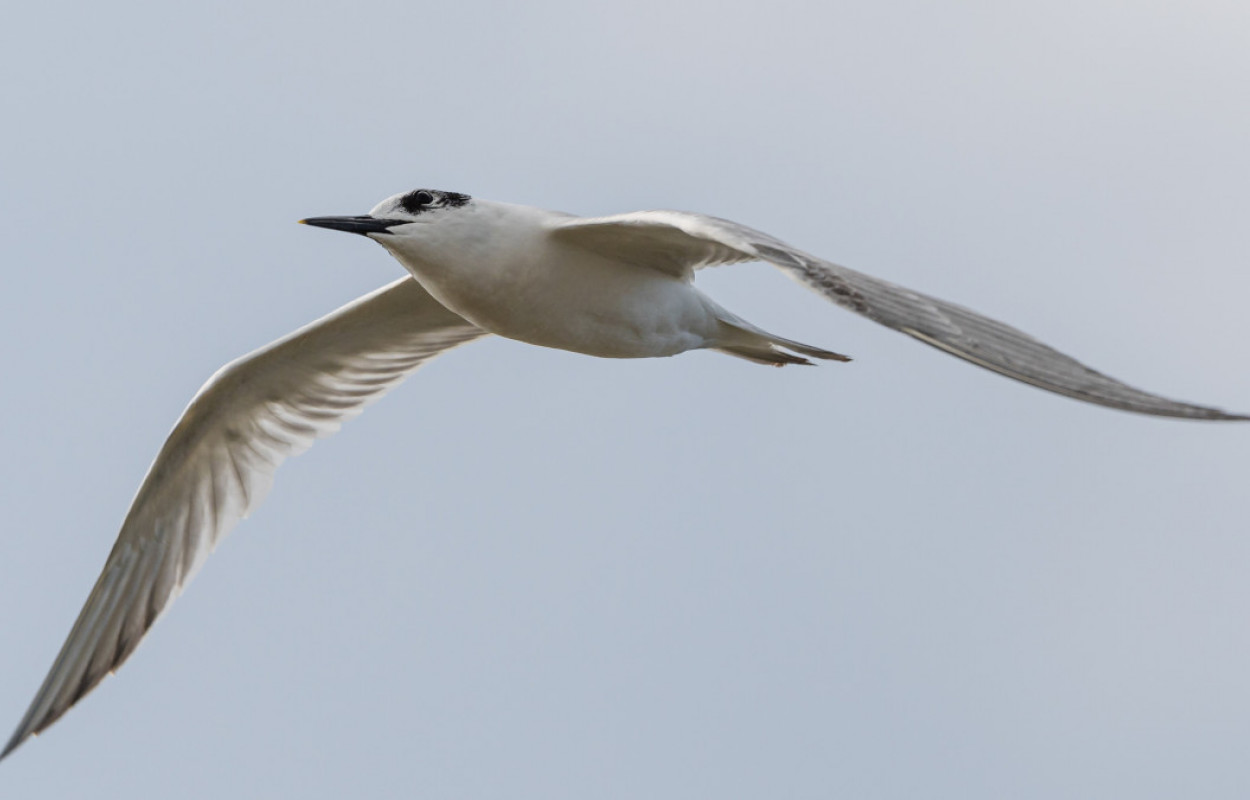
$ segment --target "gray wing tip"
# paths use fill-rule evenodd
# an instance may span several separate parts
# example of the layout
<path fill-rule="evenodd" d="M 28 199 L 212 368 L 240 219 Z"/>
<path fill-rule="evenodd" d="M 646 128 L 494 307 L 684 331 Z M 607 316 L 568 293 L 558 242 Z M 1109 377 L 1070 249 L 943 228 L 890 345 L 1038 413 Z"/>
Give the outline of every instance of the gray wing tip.
<path fill-rule="evenodd" d="M 1074 398 L 1132 413 L 1158 417 L 1164 417 L 1202 422 L 1250 421 L 1250 415 L 1226 412 L 1220 409 L 1171 401 L 1165 406 L 1143 406 L 1127 403 L 1116 403 L 1081 397 Z"/>
<path fill-rule="evenodd" d="M 68 704 L 58 710 L 46 711 L 41 715 L 36 716 L 36 711 L 43 696 L 41 691 L 32 702 L 30 707 L 25 714 L 3 749 L 0 753 L 0 762 L 28 739 L 37 736 L 58 720 L 62 715 L 80 699 L 85 692 L 80 693 Z"/>
<path fill-rule="evenodd" d="M 35 710 L 41 697 L 37 696 L 26 712 L 0 754 L 0 762 L 28 739 L 37 735 L 55 720 L 55 718 L 41 720 L 35 719 Z"/>
<path fill-rule="evenodd" d="M 1222 409 L 1183 402 L 1136 390 L 1120 384 L 1135 393 L 1129 397 L 1077 391 L 1067 391 L 1003 372 L 1007 376 L 1055 393 L 1068 396 L 1076 400 L 1130 413 L 1161 418 L 1168 418 L 1200 422 L 1250 421 L 1250 415 L 1223 411 Z"/>
<path fill-rule="evenodd" d="M 1208 413 L 1195 418 L 1202 420 L 1213 421 L 1250 421 L 1250 414 L 1245 414 L 1225 412 L 1219 409 L 1210 408 L 1203 410 Z"/>
<path fill-rule="evenodd" d="M 24 724 L 16 730 L 0 753 L 0 761 L 3 761 L 9 755 L 28 738 L 36 734 L 26 729 Z"/>

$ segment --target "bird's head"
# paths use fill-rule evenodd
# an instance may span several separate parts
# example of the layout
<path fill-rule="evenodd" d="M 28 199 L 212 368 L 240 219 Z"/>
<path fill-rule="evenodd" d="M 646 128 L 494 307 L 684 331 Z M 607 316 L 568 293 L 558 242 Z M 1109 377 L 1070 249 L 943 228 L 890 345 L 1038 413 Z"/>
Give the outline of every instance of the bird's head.
<path fill-rule="evenodd" d="M 454 192 L 429 189 L 417 189 L 409 192 L 392 196 L 378 204 L 367 215 L 314 217 L 300 220 L 303 224 L 365 235 L 386 245 L 389 237 L 403 237 L 420 235 L 418 225 L 439 224 L 447 222 L 472 206 L 473 199 L 468 195 Z"/>

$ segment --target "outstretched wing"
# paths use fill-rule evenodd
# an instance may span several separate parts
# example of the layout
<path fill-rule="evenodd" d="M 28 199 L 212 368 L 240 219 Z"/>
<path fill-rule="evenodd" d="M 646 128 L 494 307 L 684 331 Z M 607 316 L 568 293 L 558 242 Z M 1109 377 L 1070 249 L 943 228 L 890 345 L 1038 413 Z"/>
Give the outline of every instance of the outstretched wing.
<path fill-rule="evenodd" d="M 405 277 L 349 304 L 286 337 L 223 367 L 197 393 L 169 436 L 140 487 L 101 574 L 45 680 L 0 757 L 8 754 L 29 736 L 45 729 L 122 663 L 224 535 L 263 500 L 279 464 L 309 447 L 316 438 L 327 436 L 430 359 L 451 348 L 483 336 L 485 332 L 439 304 L 411 278 Z"/>
<path fill-rule="evenodd" d="M 1037 387 L 1088 402 L 1143 414 L 1211 420 L 1247 420 L 1248 416 L 1167 399 L 1127 385 L 1090 368 L 1014 328 L 970 310 L 820 259 L 797 249 L 769 235 L 731 221 L 690 212 L 646 211 L 603 217 L 561 219 L 552 229 L 552 235 L 561 241 L 690 280 L 696 268 L 752 260 L 768 261 L 810 288 L 843 307 L 967 361 Z"/>

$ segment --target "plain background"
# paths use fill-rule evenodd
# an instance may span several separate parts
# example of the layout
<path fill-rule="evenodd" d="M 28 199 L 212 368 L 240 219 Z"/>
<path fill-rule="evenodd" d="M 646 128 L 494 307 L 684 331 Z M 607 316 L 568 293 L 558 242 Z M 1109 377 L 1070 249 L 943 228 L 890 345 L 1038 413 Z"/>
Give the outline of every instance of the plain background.
<path fill-rule="evenodd" d="M 850 353 L 853 364 L 772 370 L 705 352 L 646 362 L 603 361 L 494 339 L 438 360 L 345 429 L 281 470 L 270 500 L 232 534 L 127 665 L 51 729 L 0 765 L 3 797 L 354 798 L 1243 798 L 1250 795 L 1250 532 L 1247 527 L 1250 427 L 1158 420 L 1082 405 L 980 371 L 833 307 L 764 265 L 705 271 L 699 282 L 727 307 L 780 334 Z M 0 538 L 0 720 L 16 725 L 86 596 L 147 465 L 193 391 L 220 365 L 401 274 L 384 250 L 363 239 L 295 225 L 301 216 L 363 213 L 384 196 L 424 185 L 589 215 L 653 207 L 690 208 L 750 223 L 820 255 L 1000 317 L 1126 381 L 1170 396 L 1249 411 L 1250 9 L 1245 2 L 541 2 L 249 3 L 16 3 L 0 29 L 0 173 L 3 534 Z"/>

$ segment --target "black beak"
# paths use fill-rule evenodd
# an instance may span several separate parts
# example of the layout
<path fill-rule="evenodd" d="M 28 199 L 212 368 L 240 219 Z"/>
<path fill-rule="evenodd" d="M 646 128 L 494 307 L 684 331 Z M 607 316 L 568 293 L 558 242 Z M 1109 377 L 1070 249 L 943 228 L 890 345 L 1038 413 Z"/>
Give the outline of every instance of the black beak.
<path fill-rule="evenodd" d="M 302 224 L 365 235 L 373 233 L 389 233 L 390 228 L 397 225 L 406 224 L 407 220 L 393 220 L 375 218 L 368 215 L 360 216 L 340 216 L 312 217 L 298 221 Z"/>

